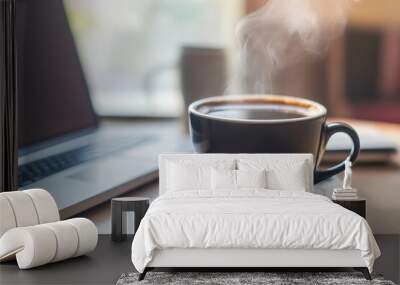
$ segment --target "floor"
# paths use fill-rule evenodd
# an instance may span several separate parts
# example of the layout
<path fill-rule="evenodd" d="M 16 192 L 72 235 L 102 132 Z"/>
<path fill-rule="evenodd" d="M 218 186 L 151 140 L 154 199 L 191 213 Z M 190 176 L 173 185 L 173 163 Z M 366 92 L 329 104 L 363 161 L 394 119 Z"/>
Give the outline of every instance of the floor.
<path fill-rule="evenodd" d="M 118 243 L 112 242 L 109 235 L 111 227 L 110 220 L 110 203 L 104 203 L 93 208 L 83 213 L 79 216 L 90 218 L 97 226 L 100 234 L 99 239 L 99 243 L 95 251 L 86 256 L 60 262 L 29 270 L 19 270 L 15 262 L 0 264 L 0 285 L 17 284 L 115 284 L 121 274 L 125 272 L 130 272 L 135 271 L 130 259 L 130 254 L 131 238 L 124 242 Z M 382 252 L 382 256 L 375 262 L 374 271 L 377 273 L 383 274 L 385 278 L 394 281 L 396 284 L 400 284 L 400 235 L 376 235 L 375 237 Z M 144 186 L 132 192 L 125 194 L 128 196 L 141 196 L 148 197 L 152 200 L 157 197 L 158 187 L 158 183 L 154 182 Z"/>
<path fill-rule="evenodd" d="M 85 256 L 28 270 L 18 270 L 15 262 L 9 262 L 0 265 L 0 284 L 4 285 L 19 284 L 115 284 L 121 274 L 125 272 L 130 272 L 135 271 L 130 260 L 130 247 L 132 238 L 128 238 L 126 241 L 118 243 L 112 242 L 109 235 L 99 235 L 99 243 L 96 250 L 87 256 Z M 399 253 L 400 235 L 375 236 L 384 255 L 376 261 L 375 268 L 375 272 L 384 274 L 385 278 L 393 281 L 398 284 L 399 282 Z"/>
<path fill-rule="evenodd" d="M 96 250 L 87 256 L 83 256 L 68 260 L 28 270 L 19 270 L 15 262 L 9 262 L 0 265 L 0 285 L 23 284 L 115 284 L 121 274 L 125 272 L 130 272 L 134 270 L 132 263 L 130 261 L 130 251 L 131 239 L 124 242 L 118 243 L 112 242 L 109 235 L 100 235 L 98 245 Z"/>

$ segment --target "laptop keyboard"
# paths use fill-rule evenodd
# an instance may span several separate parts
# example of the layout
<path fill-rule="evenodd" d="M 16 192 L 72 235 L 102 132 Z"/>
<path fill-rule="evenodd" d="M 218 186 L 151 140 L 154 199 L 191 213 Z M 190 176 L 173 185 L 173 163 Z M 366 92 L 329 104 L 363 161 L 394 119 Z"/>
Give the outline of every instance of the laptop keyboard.
<path fill-rule="evenodd" d="M 38 160 L 19 166 L 18 173 L 18 183 L 21 188 L 53 174 L 86 162 L 107 156 L 116 152 L 118 152 L 143 143 L 148 141 L 152 138 L 134 138 L 131 137 L 127 138 L 123 138 L 116 140 L 102 141 L 77 148 Z"/>

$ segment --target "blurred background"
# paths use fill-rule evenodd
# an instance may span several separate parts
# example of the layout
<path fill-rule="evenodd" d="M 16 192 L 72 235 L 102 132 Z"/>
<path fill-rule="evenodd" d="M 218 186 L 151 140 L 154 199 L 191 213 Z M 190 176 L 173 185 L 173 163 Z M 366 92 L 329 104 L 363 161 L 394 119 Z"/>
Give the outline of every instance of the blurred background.
<path fill-rule="evenodd" d="M 183 102 L 180 75 L 180 57 L 184 46 L 225 49 L 228 54 L 232 48 L 234 37 L 234 26 L 244 9 L 242 0 L 225 1 L 221 0 L 161 0 L 139 1 L 121 0 L 117 2 L 100 0 L 67 0 L 65 3 L 72 28 L 89 83 L 94 104 L 97 112 L 102 115 L 115 116 L 148 116 L 177 117 L 183 112 Z"/>
<path fill-rule="evenodd" d="M 219 95 L 226 92 L 228 85 L 234 85 L 234 64 L 238 46 L 235 34 L 235 25 L 241 17 L 256 10 L 265 4 L 266 0 L 158 0 L 138 1 L 122 0 L 116 1 L 96 0 L 66 0 L 65 4 L 90 89 L 90 93 L 97 113 L 109 117 L 178 117 L 185 113 L 187 104 L 198 98 Z M 277 83 L 277 93 L 309 98 L 320 102 L 327 106 L 331 116 L 400 123 L 400 15 L 400 2 L 396 0 L 364 0 L 358 2 L 351 11 L 347 27 L 343 35 L 332 43 L 326 55 L 315 60 L 294 64 L 282 70 Z"/>

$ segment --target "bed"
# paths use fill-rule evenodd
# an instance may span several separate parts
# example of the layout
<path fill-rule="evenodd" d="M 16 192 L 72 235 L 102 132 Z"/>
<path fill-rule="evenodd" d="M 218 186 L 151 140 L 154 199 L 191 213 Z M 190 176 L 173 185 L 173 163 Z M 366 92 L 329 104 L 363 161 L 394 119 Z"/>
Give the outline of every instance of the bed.
<path fill-rule="evenodd" d="M 313 187 L 313 157 L 308 154 L 164 154 L 159 156 L 160 195 L 152 204 L 139 226 L 132 244 L 132 261 L 136 269 L 141 273 L 138 279 L 143 279 L 148 270 L 160 267 L 234 267 L 238 268 L 295 267 L 351 267 L 362 271 L 365 277 L 369 280 L 374 261 L 381 254 L 366 220 L 354 213 L 332 202 L 329 198 L 312 193 Z"/>

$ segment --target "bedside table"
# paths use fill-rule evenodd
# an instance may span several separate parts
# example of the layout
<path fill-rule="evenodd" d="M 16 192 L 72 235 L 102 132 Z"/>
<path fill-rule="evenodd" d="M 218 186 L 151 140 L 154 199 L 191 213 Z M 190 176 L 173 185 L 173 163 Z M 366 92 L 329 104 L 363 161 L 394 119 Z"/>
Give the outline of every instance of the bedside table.
<path fill-rule="evenodd" d="M 361 217 L 366 218 L 366 199 L 360 198 L 352 200 L 342 200 L 332 199 L 333 202 L 340 205 L 345 208 L 356 213 L 361 216 Z"/>
<path fill-rule="evenodd" d="M 142 197 L 120 197 L 118 198 L 113 198 L 111 201 L 111 209 L 112 241 L 124 241 L 127 237 L 126 231 L 127 223 L 125 212 L 134 212 L 135 219 L 134 224 L 134 231 L 137 231 L 138 227 L 148 208 L 150 203 L 150 199 Z"/>

